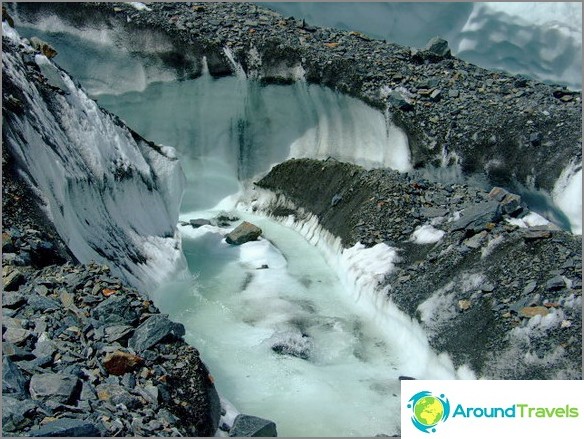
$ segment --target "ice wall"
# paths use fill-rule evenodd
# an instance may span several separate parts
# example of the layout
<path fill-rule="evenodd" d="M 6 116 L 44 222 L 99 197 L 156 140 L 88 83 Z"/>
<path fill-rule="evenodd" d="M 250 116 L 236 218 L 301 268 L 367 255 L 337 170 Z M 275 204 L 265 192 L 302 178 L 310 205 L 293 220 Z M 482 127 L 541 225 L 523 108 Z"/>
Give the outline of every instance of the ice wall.
<path fill-rule="evenodd" d="M 101 95 L 98 99 L 101 104 L 124 119 L 128 124 L 146 137 L 165 144 L 171 144 L 179 150 L 188 180 L 188 185 L 183 204 L 183 211 L 212 207 L 224 197 L 238 191 L 240 182 L 254 177 L 286 159 L 306 157 L 320 159 L 333 158 L 358 164 L 367 168 L 387 167 L 404 171 L 411 169 L 408 141 L 404 132 L 393 124 L 390 116 L 368 106 L 359 100 L 332 91 L 326 88 L 301 82 L 286 86 L 262 85 L 256 81 L 232 77 L 217 79 L 205 75 L 194 81 L 152 84 L 142 93 L 133 92 L 114 96 Z"/>
<path fill-rule="evenodd" d="M 8 85 L 17 102 L 15 111 L 3 114 L 3 144 L 14 156 L 21 175 L 41 197 L 47 214 L 59 234 L 76 258 L 84 263 L 92 260 L 109 264 L 113 272 L 146 291 L 186 268 L 176 227 L 184 182 L 184 177 L 173 149 L 154 145 L 134 135 L 115 117 L 105 112 L 79 88 L 67 74 L 42 55 L 38 54 L 4 22 L 3 53 L 3 84 Z"/>

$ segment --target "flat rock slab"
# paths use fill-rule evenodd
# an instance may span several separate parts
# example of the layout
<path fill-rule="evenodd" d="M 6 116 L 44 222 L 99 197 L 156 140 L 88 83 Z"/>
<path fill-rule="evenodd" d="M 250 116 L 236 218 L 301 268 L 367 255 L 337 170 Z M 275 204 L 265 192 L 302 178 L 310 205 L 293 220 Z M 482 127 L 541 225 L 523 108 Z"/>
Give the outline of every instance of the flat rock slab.
<path fill-rule="evenodd" d="M 98 305 L 92 312 L 92 317 L 102 323 L 109 325 L 133 325 L 139 318 L 139 313 L 131 303 L 131 299 L 121 296 L 113 295 Z"/>
<path fill-rule="evenodd" d="M 232 427 L 229 433 L 229 437 L 277 437 L 276 424 L 272 421 L 257 417 L 243 414 L 239 414 L 235 419 Z"/>
<path fill-rule="evenodd" d="M 179 323 L 174 323 L 170 321 L 166 315 L 153 315 L 140 325 L 135 331 L 133 336 L 129 341 L 129 346 L 137 352 L 141 352 L 146 350 L 168 337 L 171 337 L 177 339 L 185 335 L 185 331 L 184 326 Z"/>
<path fill-rule="evenodd" d="M 96 426 L 89 421 L 76 419 L 62 418 L 46 424 L 37 429 L 32 429 L 29 434 L 33 437 L 97 437 L 101 436 L 100 432 Z"/>
<path fill-rule="evenodd" d="M 226 235 L 226 242 L 230 244 L 239 245 L 243 244 L 247 242 L 256 240 L 262 234 L 262 230 L 258 227 L 248 222 L 244 221 L 231 232 Z"/>
<path fill-rule="evenodd" d="M 61 403 L 69 403 L 77 387 L 79 382 L 78 378 L 72 375 L 66 375 L 54 373 L 33 375 L 30 382 L 30 393 L 32 398 L 38 400 L 46 400 L 57 401 Z"/>

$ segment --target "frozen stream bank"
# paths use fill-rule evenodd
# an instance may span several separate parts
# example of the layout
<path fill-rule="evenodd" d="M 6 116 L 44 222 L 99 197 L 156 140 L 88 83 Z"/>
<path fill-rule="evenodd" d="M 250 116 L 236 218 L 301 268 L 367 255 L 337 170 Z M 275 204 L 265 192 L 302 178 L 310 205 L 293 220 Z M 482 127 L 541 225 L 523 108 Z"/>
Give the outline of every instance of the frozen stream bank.
<path fill-rule="evenodd" d="M 262 227 L 263 235 L 260 240 L 237 246 L 228 245 L 222 236 L 232 228 L 182 226 L 183 247 L 196 282 L 165 286 L 156 299 L 158 306 L 186 327 L 186 339 L 200 350 L 203 358 L 213 372 L 217 389 L 241 411 L 272 419 L 277 423 L 279 436 L 372 436 L 379 433 L 392 434 L 399 430 L 399 375 L 428 374 L 424 378 L 455 378 L 454 372 L 434 363 L 436 369 L 428 371 L 424 360 L 433 359 L 430 349 L 402 328 L 402 333 L 389 334 L 378 325 L 366 306 L 359 306 L 320 252 L 297 232 L 267 219 L 239 211 L 238 216 Z M 212 211 L 185 214 L 182 219 L 214 216 Z"/>

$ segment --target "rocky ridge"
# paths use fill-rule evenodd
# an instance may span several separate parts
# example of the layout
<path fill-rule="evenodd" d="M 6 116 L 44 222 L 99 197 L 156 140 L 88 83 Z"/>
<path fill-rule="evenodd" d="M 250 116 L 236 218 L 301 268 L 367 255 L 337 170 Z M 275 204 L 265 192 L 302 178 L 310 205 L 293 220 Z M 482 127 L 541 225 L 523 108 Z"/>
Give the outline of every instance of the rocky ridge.
<path fill-rule="evenodd" d="M 196 77 L 201 74 L 204 56 L 210 73 L 215 77 L 237 74 L 268 83 L 284 84 L 299 80 L 320 84 L 356 97 L 383 111 L 389 110 L 394 121 L 407 133 L 414 168 L 455 167 L 467 175 L 482 175 L 492 184 L 518 191 L 523 186 L 551 192 L 560 173 L 570 162 L 581 163 L 581 93 L 540 83 L 524 77 L 486 70 L 451 56 L 446 42 L 435 39 L 422 49 L 410 48 L 370 38 L 362 33 L 310 26 L 304 21 L 281 15 L 257 4 L 235 3 L 154 3 L 139 9 L 124 3 L 88 3 L 74 9 L 60 3 L 16 5 L 21 17 L 32 22 L 39 17 L 55 13 L 75 25 L 123 29 L 129 33 L 147 30 L 174 44 L 175 50 L 157 53 L 183 78 Z M 142 50 L 152 57 L 152 51 L 132 38 L 132 50 L 138 55 Z"/>
<path fill-rule="evenodd" d="M 278 194 L 277 199 L 265 211 L 275 219 L 286 220 L 291 214 L 298 222 L 315 214 L 324 229 L 342 240 L 343 247 L 348 248 L 359 242 L 368 246 L 383 243 L 398 249 L 400 259 L 393 270 L 378 287 L 380 291 L 389 285 L 388 298 L 404 312 L 421 323 L 429 337 L 431 346 L 438 352 L 448 352 L 456 366 L 469 365 L 478 376 L 493 379 L 581 379 L 581 312 L 582 272 L 581 237 L 572 235 L 539 218 L 532 213 L 519 196 L 497 187 L 487 191 L 467 185 L 444 185 L 419 178 L 416 174 L 404 174 L 388 170 L 368 170 L 338 161 L 289 160 L 277 166 L 255 185 Z"/>

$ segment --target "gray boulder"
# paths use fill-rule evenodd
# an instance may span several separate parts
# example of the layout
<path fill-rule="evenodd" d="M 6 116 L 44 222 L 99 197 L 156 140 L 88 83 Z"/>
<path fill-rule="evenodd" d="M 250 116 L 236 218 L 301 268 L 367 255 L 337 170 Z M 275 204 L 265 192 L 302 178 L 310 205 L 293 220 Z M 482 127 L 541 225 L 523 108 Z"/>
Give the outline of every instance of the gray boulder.
<path fill-rule="evenodd" d="M 226 242 L 230 244 L 239 245 L 243 244 L 247 242 L 256 240 L 262 234 L 262 230 L 258 227 L 248 222 L 244 221 L 231 232 L 226 235 Z"/>
<path fill-rule="evenodd" d="M 45 401 L 51 400 L 66 404 L 70 403 L 79 385 L 79 380 L 76 376 L 53 373 L 45 373 L 45 374 L 32 375 L 29 388 L 31 396 L 33 399 Z"/>
<path fill-rule="evenodd" d="M 139 312 L 131 303 L 131 299 L 122 295 L 113 295 L 98 305 L 92 312 L 92 317 L 101 323 L 108 326 L 115 325 L 134 325 L 138 320 L 140 316 Z"/>
<path fill-rule="evenodd" d="M 185 330 L 183 324 L 171 322 L 166 315 L 152 315 L 135 330 L 134 334 L 130 339 L 128 345 L 137 352 L 141 352 L 146 350 L 158 343 L 164 339 L 169 338 L 178 339 L 185 335 Z"/>
<path fill-rule="evenodd" d="M 24 398 L 28 396 L 26 388 L 28 383 L 28 381 L 14 362 L 5 356 L 2 362 L 2 388 L 3 394 L 11 394 L 17 397 Z"/>
<path fill-rule="evenodd" d="M 87 420 L 65 418 L 61 418 L 46 424 L 36 429 L 31 429 L 29 435 L 33 437 L 97 437 L 101 436 L 99 429 L 94 424 Z"/>
<path fill-rule="evenodd" d="M 277 437 L 276 424 L 272 421 L 257 417 L 243 414 L 239 414 L 235 419 L 232 427 L 229 433 L 229 437 Z"/>
<path fill-rule="evenodd" d="M 477 233 L 485 229 L 486 229 L 488 223 L 497 223 L 502 217 L 499 203 L 496 201 L 489 201 L 468 207 L 462 212 L 460 219 L 451 223 L 447 226 L 450 231 L 463 230 L 465 229 Z"/>
<path fill-rule="evenodd" d="M 2 395 L 2 427 L 3 431 L 11 432 L 19 430 L 31 424 L 32 420 L 29 415 L 36 408 L 36 404 L 30 400 L 20 400 L 10 396 Z"/>
<path fill-rule="evenodd" d="M 429 40 L 424 49 L 428 53 L 436 56 L 442 58 L 451 57 L 451 52 L 447 41 L 439 37 L 434 37 Z"/>

